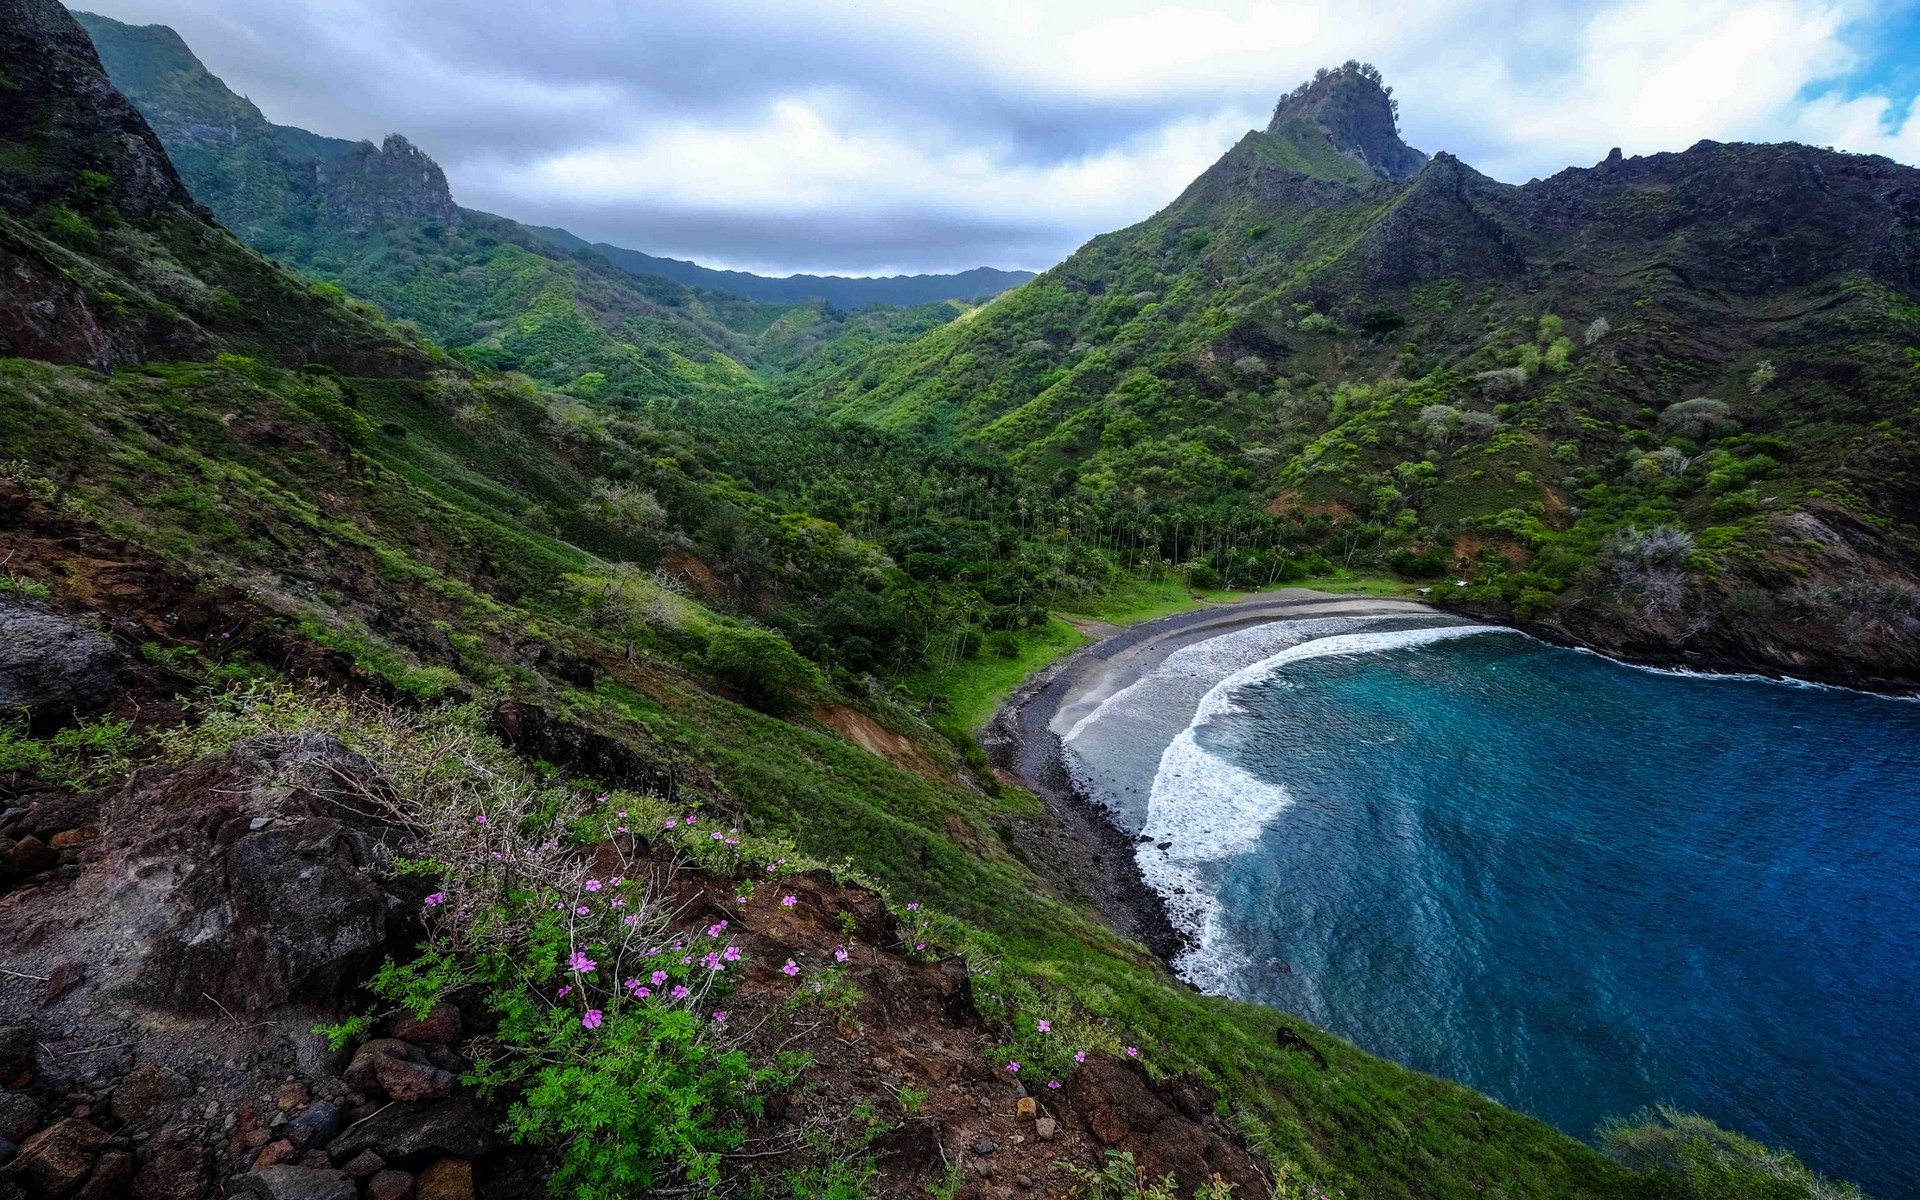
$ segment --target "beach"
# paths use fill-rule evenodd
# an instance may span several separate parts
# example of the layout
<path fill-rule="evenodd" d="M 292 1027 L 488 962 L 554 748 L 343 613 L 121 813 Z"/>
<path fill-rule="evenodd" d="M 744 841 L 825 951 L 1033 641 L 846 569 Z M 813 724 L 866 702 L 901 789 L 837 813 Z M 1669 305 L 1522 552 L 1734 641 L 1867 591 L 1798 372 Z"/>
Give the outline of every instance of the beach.
<path fill-rule="evenodd" d="M 1135 860 L 1135 837 L 1115 825 L 1105 808 L 1080 793 L 1062 759 L 1062 734 L 1113 695 L 1131 685 L 1181 647 L 1256 625 L 1312 618 L 1436 614 L 1430 606 L 1398 598 L 1331 594 L 1307 589 L 1281 589 L 1127 626 L 1082 623 L 1078 626 L 1094 640 L 1032 677 L 1010 697 L 979 737 L 995 766 L 1009 780 L 1033 792 L 1045 804 L 1047 820 L 1027 822 L 1021 833 L 1026 857 L 1063 892 L 1093 907 L 1111 928 L 1169 962 L 1183 948 L 1183 938 L 1169 919 L 1161 896 L 1146 885 Z"/>

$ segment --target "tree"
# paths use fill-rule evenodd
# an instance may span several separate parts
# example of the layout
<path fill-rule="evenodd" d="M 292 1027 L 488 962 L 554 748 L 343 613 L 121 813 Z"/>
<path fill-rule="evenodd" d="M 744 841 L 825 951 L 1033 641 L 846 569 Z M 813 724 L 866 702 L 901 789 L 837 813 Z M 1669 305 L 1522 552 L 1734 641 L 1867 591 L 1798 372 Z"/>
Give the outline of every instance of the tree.
<path fill-rule="evenodd" d="M 779 634 L 756 628 L 726 626 L 712 631 L 705 656 L 708 669 L 724 682 L 737 689 L 749 704 L 773 715 L 783 715 L 799 708 L 803 693 L 817 681 L 813 667 Z"/>

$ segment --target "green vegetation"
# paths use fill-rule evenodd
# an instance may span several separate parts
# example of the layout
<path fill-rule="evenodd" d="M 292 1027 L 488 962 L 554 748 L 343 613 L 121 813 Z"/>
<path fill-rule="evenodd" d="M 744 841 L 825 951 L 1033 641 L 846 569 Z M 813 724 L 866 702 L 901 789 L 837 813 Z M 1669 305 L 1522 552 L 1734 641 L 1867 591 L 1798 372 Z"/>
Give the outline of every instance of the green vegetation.
<path fill-rule="evenodd" d="M 1678 1200 L 1865 1200 L 1852 1185 L 1828 1180 L 1804 1167 L 1791 1153 L 1769 1148 L 1751 1139 L 1720 1128 L 1705 1118 L 1663 1108 L 1639 1114 L 1631 1120 L 1611 1123 L 1602 1130 L 1601 1143 L 1611 1156 L 1632 1169 L 1656 1173 L 1678 1182 L 1670 1194 Z"/>

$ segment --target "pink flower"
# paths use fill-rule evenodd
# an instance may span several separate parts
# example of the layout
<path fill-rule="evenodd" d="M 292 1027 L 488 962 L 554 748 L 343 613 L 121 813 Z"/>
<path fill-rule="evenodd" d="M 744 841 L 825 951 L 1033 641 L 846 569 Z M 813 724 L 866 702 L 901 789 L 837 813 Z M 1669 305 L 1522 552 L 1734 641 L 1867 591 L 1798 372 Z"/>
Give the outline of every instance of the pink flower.
<path fill-rule="evenodd" d="M 650 977 L 652 983 L 656 986 L 664 984 L 669 977 L 667 972 L 663 970 L 655 970 Z"/>
<path fill-rule="evenodd" d="M 644 999 L 651 996 L 651 992 L 649 988 L 641 986 L 633 989 L 633 993 L 636 998 Z"/>
<path fill-rule="evenodd" d="M 1016 1060 L 1010 1060 L 1007 1064 L 1005 1069 L 1010 1073 L 1018 1073 L 1021 1069 L 1021 1064 Z"/>
<path fill-rule="evenodd" d="M 584 890 L 591 892 L 598 892 L 602 887 L 601 883 L 598 879 L 588 878 L 584 884 Z"/>
<path fill-rule="evenodd" d="M 1124 1049 L 1128 1057 L 1138 1057 L 1138 1052 L 1137 1047 L 1129 1046 Z"/>
<path fill-rule="evenodd" d="M 920 942 L 915 945 L 914 949 L 917 951 L 924 951 L 928 944 L 924 942 Z"/>
<path fill-rule="evenodd" d="M 910 902 L 906 905 L 907 911 L 917 911 L 921 905 L 916 901 L 914 902 Z"/>
<path fill-rule="evenodd" d="M 628 914 L 622 918 L 622 922 L 627 925 L 632 926 L 637 925 L 638 917 L 636 914 Z"/>
<path fill-rule="evenodd" d="M 589 973 L 596 969 L 597 964 L 581 951 L 575 950 L 570 957 L 569 964 L 573 970 L 582 973 Z"/>
<path fill-rule="evenodd" d="M 690 826 L 697 824 L 697 816 L 693 814 L 688 814 L 685 819 L 685 825 Z"/>
<path fill-rule="evenodd" d="M 589 914 L 589 908 L 585 905 L 580 905 L 575 910 L 576 915 L 585 916 Z"/>
<path fill-rule="evenodd" d="M 444 893 L 440 892 L 435 892 L 425 897 L 423 904 L 428 907 L 433 907 L 444 903 L 445 899 Z"/>
<path fill-rule="evenodd" d="M 617 813 L 617 817 L 623 819 L 628 818 L 628 813 L 624 810 Z"/>
<path fill-rule="evenodd" d="M 488 820 L 485 814 L 479 814 L 474 817 L 475 824 L 486 825 Z"/>
<path fill-rule="evenodd" d="M 710 834 L 710 840 L 716 841 L 720 841 L 724 840 L 724 834 L 716 830 Z"/>
<path fill-rule="evenodd" d="M 1050 1080 L 1047 1085 L 1049 1089 L 1057 1090 L 1063 1085 L 1057 1080 Z"/>
<path fill-rule="evenodd" d="M 610 885 L 617 887 L 622 883 L 622 877 L 615 876 L 610 879 Z"/>
<path fill-rule="evenodd" d="M 625 903 L 624 899 L 616 897 L 609 902 L 610 907 L 616 909 L 623 908 Z"/>
<path fill-rule="evenodd" d="M 596 803 L 607 803 L 609 798 L 608 796 L 603 794 L 596 797 Z"/>
<path fill-rule="evenodd" d="M 733 962 L 738 961 L 741 956 L 741 952 L 737 946 L 728 945 L 722 953 L 722 958 L 728 962 Z"/>
<path fill-rule="evenodd" d="M 589 1009 L 583 1016 L 581 1022 L 582 1026 L 588 1029 L 596 1029 L 601 1025 L 603 1015 L 600 1009 Z"/>
<path fill-rule="evenodd" d="M 834 953 L 835 960 L 838 962 L 846 962 L 849 956 L 845 946 L 837 947 Z"/>
<path fill-rule="evenodd" d="M 707 927 L 706 936 L 710 938 L 716 938 L 728 927 L 728 922 L 723 920 Z"/>
<path fill-rule="evenodd" d="M 1082 1064 L 1085 1062 L 1086 1054 L 1084 1050 L 1075 1052 L 1074 1058 L 1075 1062 Z"/>
<path fill-rule="evenodd" d="M 671 998 L 676 999 L 681 999 L 690 994 L 690 989 L 683 985 L 675 985 L 670 994 Z"/>
<path fill-rule="evenodd" d="M 723 1010 L 715 1010 L 712 1015 L 713 1021 L 718 1024 L 725 1024 L 728 1019 L 728 1014 Z"/>
<path fill-rule="evenodd" d="M 716 972 L 724 969 L 721 963 L 719 952 L 710 951 L 703 959 L 703 964 L 711 971 Z"/>
<path fill-rule="evenodd" d="M 1044 1033 L 1050 1032 L 1051 1028 L 1050 1020 L 1046 1019 L 1042 1019 L 1037 1022 L 1037 1032 Z"/>
<path fill-rule="evenodd" d="M 565 997 L 570 993 L 572 989 L 571 985 L 562 985 L 556 992 L 556 999 L 560 999 Z"/>
<path fill-rule="evenodd" d="M 637 989 L 642 986 L 641 981 L 635 978 L 630 978 L 625 980 L 622 986 L 630 990 Z"/>
<path fill-rule="evenodd" d="M 789 959 L 781 969 L 782 973 L 790 977 L 795 976 L 799 973 L 799 968 L 793 960 Z"/>
<path fill-rule="evenodd" d="M 781 903 L 783 907 L 794 907 L 797 902 L 796 895 L 788 894 L 783 896 Z"/>
<path fill-rule="evenodd" d="M 677 827 L 677 821 L 670 819 L 663 826 L 664 829 L 671 830 Z"/>
<path fill-rule="evenodd" d="M 735 898 L 736 902 L 742 904 L 748 903 L 748 897 L 741 895 L 737 895 Z"/>

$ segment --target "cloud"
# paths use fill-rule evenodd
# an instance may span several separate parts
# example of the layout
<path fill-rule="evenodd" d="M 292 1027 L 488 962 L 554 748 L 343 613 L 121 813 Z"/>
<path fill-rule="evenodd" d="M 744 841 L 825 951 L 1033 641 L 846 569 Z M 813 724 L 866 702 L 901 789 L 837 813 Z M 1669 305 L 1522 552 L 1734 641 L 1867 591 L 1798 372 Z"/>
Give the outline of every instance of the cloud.
<path fill-rule="evenodd" d="M 1864 0 L 1397 0 L 895 0 L 726 1 L 543 0 L 537 15 L 508 0 L 90 0 L 109 16 L 174 25 L 215 72 L 260 104 L 270 119 L 352 138 L 402 131 L 441 161 L 463 203 L 663 254 L 752 269 L 870 272 L 1048 265 L 1094 234 L 1140 220 L 1165 203 L 1313 68 L 1356 57 L 1376 62 L 1396 86 L 1410 143 L 1454 152 L 1493 176 L 1514 181 L 1597 160 L 1615 144 L 1634 154 L 1681 148 L 1697 140 L 1797 139 L 1918 159 L 1920 135 L 1902 96 L 1869 78 L 1876 60 L 1911 57 L 1881 35 L 1901 6 Z"/>

